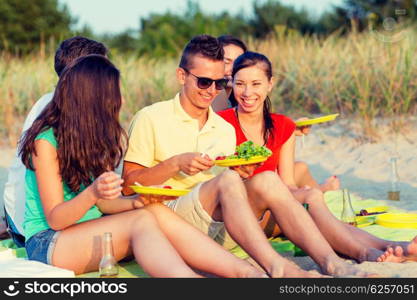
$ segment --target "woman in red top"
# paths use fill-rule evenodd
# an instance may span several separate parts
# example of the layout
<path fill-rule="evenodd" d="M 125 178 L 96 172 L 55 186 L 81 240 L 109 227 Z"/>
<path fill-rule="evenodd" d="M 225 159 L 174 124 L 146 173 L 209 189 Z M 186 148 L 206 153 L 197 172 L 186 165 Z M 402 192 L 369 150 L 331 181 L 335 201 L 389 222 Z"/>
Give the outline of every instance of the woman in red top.
<path fill-rule="evenodd" d="M 236 101 L 231 93 L 232 91 L 232 83 L 231 77 L 233 66 L 233 64 L 237 57 L 247 51 L 247 47 L 241 39 L 230 35 L 224 35 L 217 38 L 223 46 L 225 67 L 225 76 L 228 78 L 229 82 L 224 92 L 219 94 L 212 103 L 212 108 L 217 112 L 237 105 Z M 294 175 L 295 181 L 298 187 L 308 186 L 319 189 L 324 192 L 331 190 L 336 190 L 340 188 L 340 180 L 335 176 L 328 177 L 321 185 L 316 181 L 312 175 L 306 162 L 299 161 L 295 161 L 294 166 Z M 294 135 L 299 136 L 307 135 L 310 130 L 310 126 L 297 127 Z M 238 120 L 233 117 L 233 112 L 224 113 L 229 122 L 235 122 Z M 246 139 L 245 135 L 241 134 L 243 138 Z M 307 119 L 305 118 L 301 118 L 298 120 Z M 276 115 L 272 115 L 273 118 Z"/>
<path fill-rule="evenodd" d="M 233 71 L 234 85 L 233 89 L 234 95 L 238 102 L 236 107 L 217 113 L 234 126 L 236 134 L 237 145 L 249 140 L 253 141 L 256 145 L 263 145 L 270 149 L 273 153 L 264 164 L 255 170 L 254 175 L 267 170 L 279 173 L 280 176 L 287 185 L 297 188 L 294 177 L 295 122 L 283 115 L 270 113 L 271 104 L 268 94 L 272 89 L 272 70 L 263 63 L 256 63 L 255 60 L 260 58 L 260 54 L 252 52 L 245 52 L 247 57 L 254 56 L 248 59 L 239 66 L 239 60 Z M 240 61 L 245 60 L 243 54 Z"/>
<path fill-rule="evenodd" d="M 289 189 L 294 197 L 300 202 L 309 204 L 309 212 L 313 220 L 333 249 L 341 253 L 360 261 L 368 260 L 373 261 L 393 260 L 392 247 L 396 247 L 397 251 L 406 252 L 410 255 L 417 254 L 417 237 L 411 242 L 397 242 L 382 240 L 356 227 L 342 223 L 329 211 L 324 201 L 322 192 L 317 188 L 298 188 L 294 176 L 295 128 L 295 123 L 285 116 L 271 113 L 270 109 L 271 103 L 268 96 L 273 87 L 271 62 L 264 55 L 248 51 L 237 58 L 234 64 L 232 73 L 233 81 L 233 90 L 234 96 L 238 103 L 236 107 L 218 113 L 219 115 L 234 126 L 238 145 L 248 140 L 258 145 L 263 145 L 270 149 L 273 153 L 264 164 L 256 169 L 253 175 L 266 171 L 272 171 L 279 174 L 283 182 Z M 241 166 L 236 169 L 243 177 L 249 177 L 250 171 Z M 276 183 L 276 192 L 282 194 L 288 194 L 284 185 Z M 267 222 L 265 216 L 261 224 L 265 230 Z M 279 228 L 275 227 L 275 232 L 266 232 L 273 235 L 279 232 Z M 288 206 L 292 205 L 292 198 L 288 195 Z M 388 251 L 383 253 L 388 247 Z"/>

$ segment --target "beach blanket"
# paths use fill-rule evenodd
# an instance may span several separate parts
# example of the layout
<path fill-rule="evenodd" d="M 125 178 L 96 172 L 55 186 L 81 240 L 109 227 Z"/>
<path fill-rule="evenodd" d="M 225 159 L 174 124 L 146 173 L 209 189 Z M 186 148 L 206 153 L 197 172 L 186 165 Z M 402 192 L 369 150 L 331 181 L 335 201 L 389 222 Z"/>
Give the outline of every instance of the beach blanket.
<path fill-rule="evenodd" d="M 25 248 L 18 248 L 11 239 L 9 239 L 0 241 L 0 277 L 74 277 L 74 274 L 70 271 L 58 268 L 56 268 L 37 262 L 28 261 Z M 149 277 L 143 269 L 133 260 L 131 261 L 119 263 L 119 272 L 118 277 L 123 278 L 144 278 Z M 291 256 L 306 255 L 298 248 L 291 242 L 284 238 L 277 238 L 269 241 L 275 250 L 286 256 Z M 241 259 L 246 259 L 249 257 L 245 251 L 238 246 L 230 251 Z M 90 272 L 76 276 L 82 278 L 95 278 L 99 277 L 99 272 Z M 2 261 L 9 262 L 8 266 L 16 265 L 14 269 L 3 269 Z M 50 267 L 56 270 L 49 270 Z"/>
<path fill-rule="evenodd" d="M 372 225 L 364 227 L 362 229 L 380 238 L 397 241 L 402 240 L 408 241 L 417 236 L 417 229 L 397 228 L 389 228 L 373 224 Z M 404 212 L 405 210 L 401 208 L 401 203 L 396 203 L 395 201 L 368 199 L 361 198 L 359 195 L 351 194 L 352 205 L 355 210 L 359 210 L 377 206 L 388 206 L 390 212 Z M 270 243 L 275 250 L 285 256 L 290 257 L 301 257 L 307 255 L 284 237 L 278 237 L 280 238 L 270 239 Z M 118 277 L 126 278 L 133 277 L 137 277 L 142 278 L 149 277 L 139 265 L 133 259 L 132 261 L 119 263 L 119 273 Z M 5 255 L 4 251 L 9 250 L 7 254 L 10 258 L 19 258 L 23 261 L 26 257 L 26 253 L 24 248 L 17 248 L 11 239 L 0 241 L 0 258 Z M 325 192 L 325 200 L 329 208 L 336 217 L 340 218 L 342 207 L 342 195 L 341 191 Z M 230 251 L 238 257 L 244 259 L 248 259 L 248 255 L 241 247 L 236 247 Z M 76 277 L 89 278 L 94 278 L 99 277 L 98 272 L 92 272 L 79 275 Z M 28 272 L 31 272 L 30 268 L 28 264 Z M 55 277 L 67 277 L 63 275 Z M 30 277 L 28 273 L 25 277 Z M 25 261 L 24 263 L 29 263 L 29 261 Z M 24 268 L 19 270 L 23 272 Z M 22 262 L 20 266 L 22 268 Z M 38 264 L 45 265 L 40 263 Z"/>

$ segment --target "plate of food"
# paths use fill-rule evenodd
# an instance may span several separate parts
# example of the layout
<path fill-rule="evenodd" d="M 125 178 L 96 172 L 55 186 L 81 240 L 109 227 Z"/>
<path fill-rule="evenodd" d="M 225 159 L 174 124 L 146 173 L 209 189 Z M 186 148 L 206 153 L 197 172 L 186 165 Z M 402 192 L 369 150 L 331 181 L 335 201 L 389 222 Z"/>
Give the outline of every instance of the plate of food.
<path fill-rule="evenodd" d="M 218 166 L 225 167 L 230 167 L 235 166 L 252 164 L 259 163 L 266 161 L 268 157 L 272 155 L 272 151 L 267 148 L 268 147 L 255 145 L 252 141 L 246 141 L 236 147 L 235 154 L 227 156 L 219 156 L 215 158 L 214 164 Z"/>
<path fill-rule="evenodd" d="M 229 158 L 217 157 L 214 163 L 219 166 L 224 167 L 236 166 L 243 165 L 259 163 L 266 161 L 268 157 L 260 156 L 254 156 L 248 159 L 242 158 Z"/>
<path fill-rule="evenodd" d="M 340 114 L 336 113 L 338 114 L 332 114 L 325 116 L 320 117 L 312 119 L 305 120 L 301 120 L 296 122 L 295 123 L 297 127 L 306 126 L 327 122 L 334 120 Z"/>
<path fill-rule="evenodd" d="M 377 224 L 385 227 L 400 228 L 410 228 L 417 229 L 417 213 L 385 213 L 387 214 L 383 214 L 376 217 L 375 222 Z"/>
<path fill-rule="evenodd" d="M 190 192 L 190 190 L 186 189 L 174 189 L 170 186 L 150 186 L 134 185 L 130 185 L 132 186 L 129 186 L 136 194 L 151 195 L 172 196 L 177 197 L 182 196 Z"/>

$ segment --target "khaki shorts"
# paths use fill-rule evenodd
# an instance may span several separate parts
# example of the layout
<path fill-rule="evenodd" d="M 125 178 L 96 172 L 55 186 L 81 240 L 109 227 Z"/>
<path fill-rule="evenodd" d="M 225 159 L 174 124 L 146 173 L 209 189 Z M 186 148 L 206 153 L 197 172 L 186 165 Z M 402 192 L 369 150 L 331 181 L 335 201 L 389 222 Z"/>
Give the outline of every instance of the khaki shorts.
<path fill-rule="evenodd" d="M 237 244 L 228 233 L 226 230 L 224 222 L 220 222 L 213 220 L 209 214 L 203 208 L 199 199 L 199 195 L 200 189 L 203 183 L 201 183 L 193 188 L 191 192 L 173 201 L 166 202 L 166 205 L 188 222 L 201 231 L 209 236 L 218 243 L 228 250 L 235 248 Z"/>

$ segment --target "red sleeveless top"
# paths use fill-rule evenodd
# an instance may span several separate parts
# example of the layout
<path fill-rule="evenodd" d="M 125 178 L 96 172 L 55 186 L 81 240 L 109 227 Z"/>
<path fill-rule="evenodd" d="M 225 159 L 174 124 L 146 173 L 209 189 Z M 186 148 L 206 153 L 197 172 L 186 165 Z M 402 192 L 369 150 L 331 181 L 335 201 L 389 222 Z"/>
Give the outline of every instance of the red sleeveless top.
<path fill-rule="evenodd" d="M 264 164 L 255 170 L 254 175 L 267 170 L 277 172 L 278 164 L 279 164 L 280 150 L 283 144 L 290 138 L 294 131 L 296 127 L 295 123 L 289 118 L 283 115 L 279 114 L 272 113 L 271 116 L 273 120 L 274 124 L 273 138 L 270 136 L 265 146 L 271 150 L 273 154 L 264 162 Z M 228 122 L 235 128 L 236 138 L 237 146 L 244 142 L 248 140 L 245 135 L 241 128 L 235 112 L 235 108 L 233 108 L 218 112 L 219 115 Z"/>

